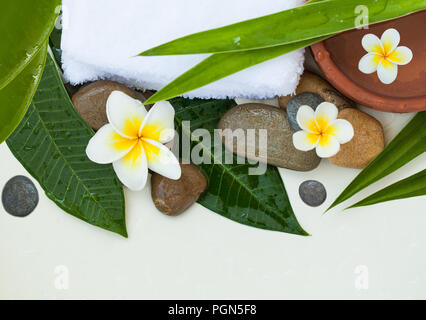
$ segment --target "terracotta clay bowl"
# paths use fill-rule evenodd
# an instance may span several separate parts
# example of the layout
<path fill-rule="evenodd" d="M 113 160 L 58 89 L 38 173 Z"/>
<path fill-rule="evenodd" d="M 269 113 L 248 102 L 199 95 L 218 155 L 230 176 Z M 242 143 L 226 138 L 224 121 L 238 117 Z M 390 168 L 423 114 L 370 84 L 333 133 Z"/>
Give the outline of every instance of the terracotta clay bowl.
<path fill-rule="evenodd" d="M 353 30 L 340 34 L 315 45 L 311 46 L 313 56 L 329 82 L 344 95 L 361 104 L 374 109 L 390 112 L 405 113 L 426 110 L 426 10 L 397 19 L 370 26 L 369 29 Z M 398 30 L 401 36 L 400 46 L 407 46 L 413 51 L 413 60 L 406 66 L 399 66 L 397 79 L 391 84 L 387 85 L 382 83 L 378 78 L 377 73 L 365 74 L 358 70 L 359 60 L 367 53 L 363 48 L 361 42 L 365 34 L 372 33 L 380 38 L 383 32 L 390 28 L 394 28 Z"/>

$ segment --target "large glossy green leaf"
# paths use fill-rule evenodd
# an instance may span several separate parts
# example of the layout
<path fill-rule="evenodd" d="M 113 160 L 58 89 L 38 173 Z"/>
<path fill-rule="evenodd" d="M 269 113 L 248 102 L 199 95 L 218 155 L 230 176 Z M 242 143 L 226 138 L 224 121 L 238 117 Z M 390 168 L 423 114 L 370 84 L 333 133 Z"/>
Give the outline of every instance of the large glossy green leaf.
<path fill-rule="evenodd" d="M 39 182 L 49 198 L 65 211 L 76 217 L 94 225 L 119 234 L 123 236 L 127 236 L 125 220 L 123 189 L 114 172 L 111 165 L 99 165 L 92 162 L 87 158 L 85 151 L 87 144 L 94 132 L 78 114 L 75 110 L 62 83 L 60 75 L 52 58 L 48 56 L 45 70 L 41 81 L 33 100 L 23 120 L 6 142 L 14 155 L 34 178 Z"/>
<path fill-rule="evenodd" d="M 332 204 L 327 211 L 348 199 L 368 186 L 395 171 L 410 161 L 426 151 L 426 110 L 417 114 L 410 122 L 389 144 L 348 186 Z"/>
<path fill-rule="evenodd" d="M 270 48 L 246 51 L 214 54 L 204 60 L 177 78 L 148 99 L 146 103 L 150 104 L 159 101 L 166 100 L 196 89 L 240 71 L 247 68 L 282 55 L 311 45 L 325 39 L 326 38 L 316 38 L 316 39 Z"/>
<path fill-rule="evenodd" d="M 372 24 L 400 17 L 418 11 L 426 9 L 426 0 L 329 0 L 327 1 L 320 1 L 258 18 L 245 21 L 227 26 L 189 35 L 148 50 L 140 54 L 145 56 L 210 53 L 219 53 L 233 51 L 240 51 L 264 48 L 287 44 L 330 35 L 358 27 L 355 22 L 360 13 L 354 9 L 360 6 L 364 6 L 368 9 L 369 23 Z"/>
<path fill-rule="evenodd" d="M 240 223 L 253 227 L 301 235 L 308 235 L 299 224 L 294 214 L 283 183 L 277 168 L 269 166 L 264 175 L 248 175 L 249 168 L 255 166 L 248 164 L 238 164 L 235 155 L 233 164 L 223 164 L 224 150 L 219 138 L 217 144 L 212 137 L 212 141 L 191 142 L 191 148 L 198 146 L 205 156 L 211 163 L 204 163 L 198 166 L 208 178 L 208 189 L 201 197 L 198 202 L 207 208 L 225 217 Z M 175 98 L 171 102 L 176 111 L 176 126 L 181 138 L 194 136 L 194 130 L 201 128 L 210 131 L 210 137 L 214 136 L 213 130 L 217 128 L 219 120 L 225 112 L 236 105 L 233 100 L 208 100 Z M 215 144 L 220 147 L 221 153 L 214 153 Z M 189 125 L 186 121 L 190 121 Z"/>
<path fill-rule="evenodd" d="M 31 101 L 34 95 L 42 75 L 45 63 L 47 51 L 47 43 L 46 43 L 26 68 L 11 82 L 7 86 L 0 90 L 0 143 L 2 143 L 13 131 L 18 125 L 24 116 Z"/>
<path fill-rule="evenodd" d="M 0 51 L 0 89 L 7 85 L 36 57 L 39 50 L 43 48 L 53 27 L 59 13 L 60 0 L 2 0 L 0 3 L 0 28 L 1 32 Z"/>
<path fill-rule="evenodd" d="M 348 208 L 367 206 L 383 202 L 420 196 L 426 195 L 426 169 L 422 171 L 387 187 L 360 201 Z"/>

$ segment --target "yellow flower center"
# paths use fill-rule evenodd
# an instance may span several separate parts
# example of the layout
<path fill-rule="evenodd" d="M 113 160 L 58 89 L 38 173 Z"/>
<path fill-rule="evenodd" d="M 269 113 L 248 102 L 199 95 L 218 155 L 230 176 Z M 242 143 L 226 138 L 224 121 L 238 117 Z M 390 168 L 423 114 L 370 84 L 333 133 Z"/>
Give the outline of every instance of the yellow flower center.
<path fill-rule="evenodd" d="M 113 141 L 116 148 L 121 151 L 127 150 L 132 147 L 132 148 L 123 159 L 124 161 L 128 161 L 130 166 L 135 168 L 139 166 L 141 160 L 142 151 L 143 149 L 148 161 L 153 161 L 160 155 L 160 149 L 149 142 L 145 139 L 159 141 L 161 133 L 161 126 L 154 124 L 145 125 L 141 132 L 140 129 L 143 119 L 136 117 L 129 119 L 127 119 L 123 130 L 124 135 L 132 138 L 124 137 L 117 133 L 114 133 Z"/>
<path fill-rule="evenodd" d="M 335 135 L 336 133 L 334 126 L 330 125 L 330 121 L 327 117 L 323 115 L 311 120 L 307 127 L 310 132 L 307 136 L 308 139 L 311 144 L 315 144 L 318 142 L 319 145 L 324 146 L 328 145 L 330 141 L 330 137 Z"/>
<path fill-rule="evenodd" d="M 397 52 L 395 50 L 391 51 L 392 49 L 392 44 L 390 43 L 383 43 L 383 48 L 380 46 L 376 46 L 376 48 L 372 51 L 378 54 L 373 58 L 374 60 L 377 64 L 381 62 L 386 66 L 393 63 L 389 60 L 395 61 L 399 60 Z"/>

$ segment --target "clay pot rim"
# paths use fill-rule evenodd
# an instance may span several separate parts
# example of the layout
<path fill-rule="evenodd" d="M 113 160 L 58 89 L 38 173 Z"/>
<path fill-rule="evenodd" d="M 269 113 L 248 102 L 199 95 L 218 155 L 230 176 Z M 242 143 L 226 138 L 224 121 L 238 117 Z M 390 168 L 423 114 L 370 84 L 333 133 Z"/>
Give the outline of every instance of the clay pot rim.
<path fill-rule="evenodd" d="M 376 110 L 388 112 L 403 113 L 416 112 L 425 110 L 426 104 L 426 95 L 422 96 L 405 98 L 391 97 L 372 92 L 365 88 L 361 87 L 345 75 L 335 63 L 331 57 L 330 53 L 326 48 L 324 42 L 320 42 L 311 46 L 311 50 L 315 60 L 326 78 L 333 86 L 345 96 L 353 100 L 362 105 Z"/>

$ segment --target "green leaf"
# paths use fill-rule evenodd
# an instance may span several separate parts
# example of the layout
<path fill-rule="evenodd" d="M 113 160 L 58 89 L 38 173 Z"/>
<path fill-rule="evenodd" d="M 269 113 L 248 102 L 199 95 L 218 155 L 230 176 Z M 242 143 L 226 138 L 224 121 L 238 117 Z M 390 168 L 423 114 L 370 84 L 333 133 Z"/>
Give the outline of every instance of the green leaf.
<path fill-rule="evenodd" d="M 348 199 L 363 189 L 386 176 L 395 171 L 410 161 L 426 151 L 426 110 L 417 114 L 410 122 L 389 144 L 350 184 L 332 204 L 327 211 Z"/>
<path fill-rule="evenodd" d="M 270 48 L 236 52 L 214 54 L 204 60 L 177 78 L 148 99 L 146 103 L 150 104 L 163 100 L 167 100 L 185 93 L 199 88 L 250 67 L 285 54 L 311 45 L 326 39 L 326 36 L 305 41 Z M 316 2 L 324 1 L 326 0 L 311 0 L 306 5 Z"/>
<path fill-rule="evenodd" d="M 246 51 L 226 53 L 214 54 L 204 60 L 177 78 L 148 99 L 147 104 L 172 98 L 201 87 L 252 66 L 277 57 L 295 50 L 301 49 L 323 40 L 326 38 L 316 38 L 316 39 L 270 48 Z"/>
<path fill-rule="evenodd" d="M 426 8 L 426 0 L 329 0 L 327 1 L 319 1 L 277 13 L 241 22 L 227 26 L 189 35 L 148 50 L 140 54 L 144 56 L 189 54 L 212 53 L 220 53 L 234 51 L 241 51 L 264 48 L 282 45 L 335 34 L 344 31 L 353 29 L 357 27 L 355 23 L 360 14 L 354 9 L 362 5 L 368 8 L 369 23 L 372 24 L 400 17 Z"/>
<path fill-rule="evenodd" d="M 24 116 L 28 108 L 35 93 L 43 72 L 47 51 L 47 42 L 30 63 L 16 78 L 0 91 L 0 143 L 2 143 L 13 131 L 18 125 Z"/>
<path fill-rule="evenodd" d="M 61 68 L 62 64 L 61 60 L 62 56 L 61 44 L 62 34 L 62 29 L 59 29 L 55 27 L 52 31 L 49 38 L 49 45 L 53 53 L 56 62 Z"/>
<path fill-rule="evenodd" d="M 127 237 L 125 218 L 124 198 L 122 186 L 116 177 L 111 165 L 99 165 L 92 162 L 87 158 L 85 151 L 87 144 L 94 132 L 81 118 L 75 110 L 62 83 L 60 75 L 52 58 L 48 56 L 45 70 L 38 89 L 24 119 L 6 142 L 14 155 L 34 178 L 38 181 L 48 197 L 52 200 L 61 208 L 72 215 L 94 225 Z"/>
<path fill-rule="evenodd" d="M 249 175 L 247 170 L 255 165 L 237 163 L 237 157 L 233 155 L 233 164 L 224 164 L 223 158 L 225 151 L 219 138 L 217 144 L 222 153 L 214 153 L 215 143 L 209 140 L 199 142 L 191 141 L 191 150 L 196 146 L 203 152 L 205 159 L 210 160 L 210 164 L 205 162 L 198 166 L 208 179 L 208 188 L 198 201 L 201 205 L 227 218 L 246 225 L 258 228 L 283 232 L 300 235 L 309 235 L 299 224 L 294 214 L 282 180 L 277 168 L 268 165 L 265 175 Z M 194 138 L 194 130 L 202 128 L 210 131 L 210 137 L 214 136 L 213 130 L 217 128 L 220 119 L 225 112 L 236 105 L 233 100 L 209 100 L 176 98 L 170 101 L 176 110 L 176 126 L 181 138 L 188 137 Z M 180 145 L 184 145 L 183 140 Z"/>
<path fill-rule="evenodd" d="M 0 3 L 0 28 L 1 32 L 0 53 L 0 90 L 7 85 L 37 56 L 39 50 L 44 49 L 44 45 L 47 40 L 59 13 L 60 0 L 2 0 Z"/>
<path fill-rule="evenodd" d="M 387 187 L 381 190 L 353 205 L 348 208 L 367 206 L 383 202 L 414 197 L 426 195 L 426 169 L 422 171 L 398 182 Z"/>

